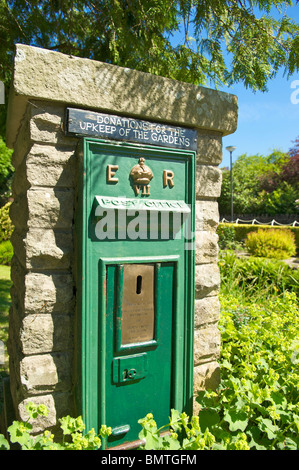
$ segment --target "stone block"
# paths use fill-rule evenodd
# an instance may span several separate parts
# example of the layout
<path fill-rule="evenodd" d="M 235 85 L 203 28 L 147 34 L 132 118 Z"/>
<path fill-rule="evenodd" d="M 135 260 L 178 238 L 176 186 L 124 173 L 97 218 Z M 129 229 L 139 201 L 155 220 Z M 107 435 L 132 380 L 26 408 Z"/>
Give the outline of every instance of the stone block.
<path fill-rule="evenodd" d="M 218 198 L 221 193 L 222 172 L 216 167 L 204 165 L 197 165 L 196 170 L 196 198 L 206 197 L 213 198 Z"/>
<path fill-rule="evenodd" d="M 47 416 L 39 416 L 35 419 L 29 421 L 33 428 L 31 433 L 37 434 L 42 432 L 47 429 L 50 429 L 54 431 L 55 438 L 55 442 L 58 442 L 56 430 L 58 419 L 69 415 L 76 418 L 73 412 L 72 396 L 68 393 L 58 392 L 59 393 L 54 392 L 53 394 L 49 394 L 41 395 L 24 399 L 18 404 L 18 410 L 19 418 L 24 421 L 27 421 L 29 417 L 26 407 L 30 402 L 34 402 L 37 405 L 43 404 L 47 407 L 49 412 Z"/>
<path fill-rule="evenodd" d="M 195 263 L 198 264 L 212 263 L 217 261 L 219 249 L 218 248 L 218 236 L 215 232 L 207 231 L 197 231 L 195 237 Z"/>
<path fill-rule="evenodd" d="M 39 416 L 35 419 L 30 419 L 29 422 L 32 426 L 32 433 L 35 434 L 40 433 L 47 429 L 51 428 L 56 425 L 57 420 L 57 416 L 54 398 L 52 394 L 46 394 L 48 395 L 35 396 L 33 400 L 31 397 L 26 399 L 22 400 L 18 406 L 18 410 L 19 418 L 23 421 L 27 421 L 29 417 L 26 407 L 30 402 L 34 402 L 34 404 L 38 406 L 42 404 L 46 406 L 49 412 L 47 416 Z"/>
<path fill-rule="evenodd" d="M 16 170 L 22 162 L 24 158 L 27 154 L 32 144 L 30 137 L 29 129 L 30 125 L 30 109 L 31 105 L 25 104 L 25 108 L 24 117 L 21 123 L 20 122 L 20 127 L 17 134 L 16 139 L 14 146 L 14 151 L 12 155 L 12 164 Z"/>
<path fill-rule="evenodd" d="M 70 350 L 73 348 L 73 320 L 70 316 L 64 315 L 57 315 L 41 314 L 37 313 L 36 315 L 28 315 L 23 319 L 22 326 L 20 333 L 20 339 L 22 347 L 22 351 L 24 355 L 33 355 Z"/>
<path fill-rule="evenodd" d="M 216 390 L 220 383 L 220 367 L 217 361 L 208 362 L 203 364 L 197 365 L 194 369 L 194 387 L 195 395 L 197 391 L 207 389 Z"/>
<path fill-rule="evenodd" d="M 207 264 L 199 265 L 195 266 L 195 298 L 198 299 L 209 296 L 215 296 L 219 294 L 220 286 L 220 274 L 218 265 L 216 263 L 212 264 Z"/>
<path fill-rule="evenodd" d="M 194 315 L 195 319 L 194 324 L 196 329 L 208 324 L 218 322 L 220 318 L 220 302 L 217 296 L 213 297 L 208 297 L 201 299 L 195 299 L 195 308 Z"/>
<path fill-rule="evenodd" d="M 199 129 L 198 132 L 197 165 L 207 164 L 212 165 L 219 165 L 222 160 L 222 134 L 215 132 L 208 132 L 205 130 Z"/>
<path fill-rule="evenodd" d="M 215 391 L 219 386 L 221 378 L 220 367 L 216 361 L 213 361 L 198 365 L 194 369 L 193 388 L 194 386 L 193 396 L 194 394 L 193 409 L 193 414 L 197 416 L 201 409 L 200 402 L 197 401 L 198 393 L 203 390 L 211 390 Z"/>
<path fill-rule="evenodd" d="M 20 364 L 20 375 L 24 396 L 31 396 L 38 395 L 42 393 L 50 393 L 54 391 L 67 391 L 71 389 L 72 383 L 72 359 L 70 354 L 66 353 L 55 353 L 51 354 L 47 354 L 28 356 L 24 357 Z"/>
<path fill-rule="evenodd" d="M 195 216 L 195 230 L 200 231 L 211 230 L 216 231 L 219 221 L 219 215 L 218 204 L 216 201 L 198 200 L 196 201 Z"/>
<path fill-rule="evenodd" d="M 28 273 L 25 277 L 24 314 L 51 313 L 65 313 L 67 314 L 73 312 L 74 304 L 74 282 L 72 276 L 69 274 L 61 274 L 55 273 L 51 274 L 35 273 Z"/>
<path fill-rule="evenodd" d="M 31 106 L 30 111 L 30 136 L 31 140 L 37 143 L 53 144 L 72 147 L 74 150 L 79 139 L 66 136 L 64 130 L 65 106 L 51 102 L 43 102 L 31 100 L 30 103 Z"/>
<path fill-rule="evenodd" d="M 11 239 L 14 248 L 14 252 L 21 264 L 27 269 L 41 269 L 45 270 L 56 269 L 69 269 L 71 266 L 71 260 L 73 252 L 72 245 L 72 234 L 58 231 L 38 229 L 30 229 L 27 233 L 23 234 L 16 230 L 14 232 Z"/>
<path fill-rule="evenodd" d="M 21 230 L 26 230 L 27 228 L 28 216 L 29 215 L 27 198 L 26 196 L 26 192 L 25 194 L 21 194 L 14 198 L 9 211 L 10 217 L 15 228 Z"/>
<path fill-rule="evenodd" d="M 214 361 L 219 358 L 220 350 L 220 332 L 216 325 L 212 325 L 198 330 L 195 330 L 194 335 L 194 366 L 210 361 Z"/>
<path fill-rule="evenodd" d="M 69 188 L 73 188 L 75 183 L 75 156 L 74 149 L 59 148 L 48 145 L 42 145 L 34 144 L 27 156 L 26 163 L 26 172 L 28 183 L 32 186 L 39 186 L 60 188 L 62 187 Z"/>
<path fill-rule="evenodd" d="M 237 111 L 238 107 L 237 98 L 233 95 L 194 85 L 97 61 L 79 58 L 35 47 L 17 44 L 14 65 L 14 79 L 8 113 L 7 141 L 9 146 L 13 145 L 22 118 L 26 108 L 27 98 L 62 103 L 67 103 L 71 106 L 90 109 L 101 109 L 113 114 L 124 114 L 145 119 L 180 124 L 186 126 L 212 130 L 226 135 L 235 131 L 237 126 Z"/>
<path fill-rule="evenodd" d="M 28 210 L 28 227 L 36 228 L 63 229 L 71 229 L 74 215 L 74 191 L 66 189 L 56 189 L 49 188 L 45 189 L 31 189 L 27 192 Z"/>
<path fill-rule="evenodd" d="M 30 188 L 30 184 L 27 179 L 26 172 L 26 158 L 24 157 L 22 161 L 19 165 L 15 170 L 14 175 L 12 182 L 12 194 L 15 200 L 20 196 L 20 198 L 26 198 L 26 191 Z"/>

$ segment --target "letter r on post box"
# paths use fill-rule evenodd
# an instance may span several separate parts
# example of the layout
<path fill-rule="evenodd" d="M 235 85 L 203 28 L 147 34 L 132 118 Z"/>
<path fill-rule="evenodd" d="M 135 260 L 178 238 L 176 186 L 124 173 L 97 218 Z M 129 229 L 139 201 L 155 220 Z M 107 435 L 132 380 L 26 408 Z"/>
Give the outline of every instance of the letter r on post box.
<path fill-rule="evenodd" d="M 173 180 L 174 176 L 174 172 L 170 170 L 164 170 L 163 175 L 163 185 L 164 187 L 169 186 L 170 188 L 174 187 L 174 182 Z"/>

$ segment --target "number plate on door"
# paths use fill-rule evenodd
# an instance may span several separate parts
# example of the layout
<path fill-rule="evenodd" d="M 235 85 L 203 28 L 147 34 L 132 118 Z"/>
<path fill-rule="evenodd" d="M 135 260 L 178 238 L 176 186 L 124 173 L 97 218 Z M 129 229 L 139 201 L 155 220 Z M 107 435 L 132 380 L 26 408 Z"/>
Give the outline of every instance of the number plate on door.
<path fill-rule="evenodd" d="M 133 355 L 126 357 L 114 358 L 112 362 L 113 376 L 113 382 L 116 383 L 128 382 L 141 379 L 145 377 L 147 372 L 147 356 L 146 352 L 141 354 Z"/>

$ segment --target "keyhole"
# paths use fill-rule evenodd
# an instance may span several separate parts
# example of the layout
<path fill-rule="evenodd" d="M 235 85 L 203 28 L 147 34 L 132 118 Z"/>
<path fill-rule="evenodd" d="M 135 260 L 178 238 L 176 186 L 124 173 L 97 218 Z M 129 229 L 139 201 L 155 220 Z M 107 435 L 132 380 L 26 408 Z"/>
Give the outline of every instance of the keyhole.
<path fill-rule="evenodd" d="M 136 290 L 136 294 L 141 294 L 142 282 L 142 276 L 140 275 L 138 276 L 137 277 Z"/>

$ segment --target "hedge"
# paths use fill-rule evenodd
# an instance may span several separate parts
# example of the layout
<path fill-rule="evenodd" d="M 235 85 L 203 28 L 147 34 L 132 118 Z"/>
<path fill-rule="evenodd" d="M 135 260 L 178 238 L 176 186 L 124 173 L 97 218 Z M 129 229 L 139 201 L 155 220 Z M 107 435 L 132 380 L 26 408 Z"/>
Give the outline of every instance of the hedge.
<path fill-rule="evenodd" d="M 299 254 L 299 227 L 285 226 L 276 226 L 266 225 L 258 224 L 260 225 L 243 224 L 223 223 L 219 223 L 218 230 L 222 227 L 233 227 L 235 232 L 235 240 L 238 242 L 244 242 L 246 238 L 248 233 L 256 231 L 260 229 L 287 229 L 294 233 L 295 237 L 296 246 L 297 252 L 297 257 Z"/>

